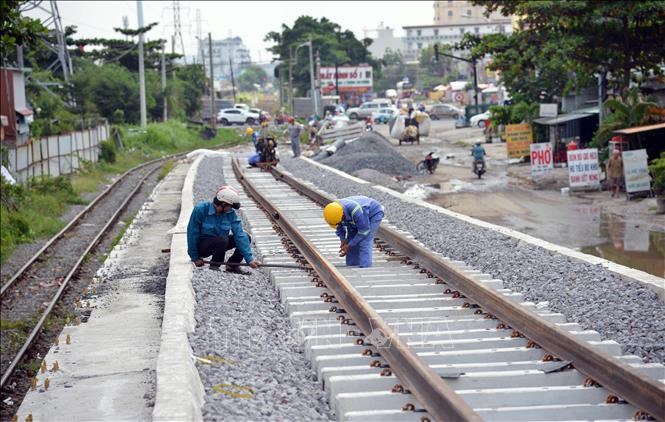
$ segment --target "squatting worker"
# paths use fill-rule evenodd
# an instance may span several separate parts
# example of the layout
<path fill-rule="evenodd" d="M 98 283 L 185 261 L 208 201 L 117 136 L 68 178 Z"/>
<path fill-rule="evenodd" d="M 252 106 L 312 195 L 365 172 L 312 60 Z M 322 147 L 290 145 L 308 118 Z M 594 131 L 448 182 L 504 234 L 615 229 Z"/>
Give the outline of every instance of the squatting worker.
<path fill-rule="evenodd" d="M 227 251 L 235 249 L 232 255 L 228 260 L 229 263 L 240 263 L 243 257 L 252 269 L 260 267 L 260 262 L 254 259 L 250 245 L 251 237 L 244 231 L 242 223 L 235 211 L 240 205 L 238 192 L 230 186 L 222 186 L 217 191 L 212 201 L 203 201 L 196 205 L 192 211 L 187 230 L 188 252 L 192 262 L 198 267 L 205 265 L 202 258 L 212 255 L 212 261 L 218 263 L 223 262 Z M 237 265 L 226 265 L 226 271 L 234 273 L 246 275 L 251 273 L 242 269 Z M 219 265 L 211 264 L 209 269 L 219 271 Z"/>
<path fill-rule="evenodd" d="M 341 256 L 346 256 L 346 266 L 372 267 L 372 251 L 373 241 L 384 215 L 384 208 L 377 200 L 364 196 L 350 196 L 328 204 L 324 209 L 324 219 L 331 227 L 336 228 L 336 234 L 341 239 L 340 250 Z"/>

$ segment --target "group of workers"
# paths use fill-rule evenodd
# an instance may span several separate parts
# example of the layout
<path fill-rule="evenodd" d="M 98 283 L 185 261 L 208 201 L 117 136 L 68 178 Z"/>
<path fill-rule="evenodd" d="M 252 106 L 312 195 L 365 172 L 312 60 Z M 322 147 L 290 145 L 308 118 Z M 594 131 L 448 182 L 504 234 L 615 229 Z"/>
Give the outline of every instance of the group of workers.
<path fill-rule="evenodd" d="M 227 184 L 218 189 L 212 199 L 198 203 L 192 211 L 187 229 L 188 254 L 195 267 L 201 267 L 208 263 L 210 270 L 220 271 L 223 264 L 227 272 L 246 275 L 251 273 L 241 269 L 239 264 L 244 259 L 248 266 L 255 269 L 261 267 L 261 262 L 254 258 L 251 247 L 251 237 L 245 232 L 242 222 L 236 212 L 241 207 L 239 192 Z M 384 208 L 377 200 L 364 196 L 350 196 L 327 204 L 323 212 L 324 221 L 331 227 L 335 229 L 340 241 L 339 255 L 345 257 L 347 266 L 372 267 L 372 249 L 373 241 L 384 215 Z M 232 250 L 232 255 L 225 261 L 226 253 Z M 203 259 L 208 257 L 213 257 L 208 261 Z"/>

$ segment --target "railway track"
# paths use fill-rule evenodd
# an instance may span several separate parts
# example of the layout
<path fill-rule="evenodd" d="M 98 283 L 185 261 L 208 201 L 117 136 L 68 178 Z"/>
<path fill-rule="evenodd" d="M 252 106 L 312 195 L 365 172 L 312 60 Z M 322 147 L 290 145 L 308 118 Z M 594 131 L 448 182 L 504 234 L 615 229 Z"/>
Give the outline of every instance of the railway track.
<path fill-rule="evenodd" d="M 39 336 L 46 322 L 67 289 L 71 280 L 77 273 L 85 261 L 87 256 L 113 227 L 119 217 L 139 191 L 145 181 L 157 170 L 161 167 L 165 159 L 173 157 L 166 157 L 134 167 L 123 174 L 101 193 L 65 227 L 54 236 L 19 269 L 0 289 L 0 299 L 2 300 L 3 320 L 11 323 L 32 324 L 24 341 L 19 342 L 4 338 L 1 363 L 2 375 L 0 386 L 4 387 Z M 3 330 L 1 335 L 9 337 L 8 330 Z M 34 303 L 42 304 L 36 310 Z"/>
<path fill-rule="evenodd" d="M 503 288 L 502 281 L 434 253 L 384 220 L 376 244 L 374 266 L 368 269 L 348 268 L 337 254 L 339 241 L 322 219 L 322 205 L 332 199 L 278 171 L 241 170 L 237 162 L 227 162 L 224 171 L 227 184 L 242 184 L 247 194 L 260 204 L 260 208 L 243 207 L 259 253 L 265 263 L 309 262 L 314 271 L 271 270 L 270 277 L 294 325 L 304 337 L 305 351 L 329 396 L 339 420 L 573 420 L 651 418 L 665 421 L 665 368 L 658 364 L 644 364 L 637 356 L 622 356 L 619 343 L 601 340 L 599 334 L 566 321 L 562 315 L 523 300 L 520 294 Z"/>

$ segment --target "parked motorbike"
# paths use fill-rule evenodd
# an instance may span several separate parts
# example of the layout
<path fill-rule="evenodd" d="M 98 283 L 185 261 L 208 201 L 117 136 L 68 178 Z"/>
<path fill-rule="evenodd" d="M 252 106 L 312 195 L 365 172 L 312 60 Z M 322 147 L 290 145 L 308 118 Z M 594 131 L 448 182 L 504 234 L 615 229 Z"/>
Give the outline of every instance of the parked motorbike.
<path fill-rule="evenodd" d="M 431 170 L 428 169 L 428 158 L 425 159 L 419 162 L 416 167 L 418 174 L 423 175 L 429 172 L 429 174 L 433 174 L 437 167 L 440 161 L 440 157 L 434 153 L 431 157 Z"/>
<path fill-rule="evenodd" d="M 373 124 L 371 118 L 368 118 L 365 122 L 364 130 L 368 132 L 372 132 L 373 130 Z"/>
<path fill-rule="evenodd" d="M 486 172 L 484 160 L 475 160 L 473 166 L 473 171 L 478 177 L 478 179 L 481 179 L 482 175 Z"/>

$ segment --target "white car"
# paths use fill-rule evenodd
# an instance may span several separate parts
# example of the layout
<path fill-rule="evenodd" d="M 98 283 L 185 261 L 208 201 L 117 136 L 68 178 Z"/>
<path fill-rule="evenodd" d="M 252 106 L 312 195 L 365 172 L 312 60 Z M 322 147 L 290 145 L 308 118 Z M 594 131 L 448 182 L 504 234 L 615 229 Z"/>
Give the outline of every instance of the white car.
<path fill-rule="evenodd" d="M 236 108 L 232 108 L 230 109 L 224 109 L 220 110 L 217 116 L 217 121 L 221 124 L 227 126 L 234 124 L 245 125 L 243 124 L 252 125 L 258 123 L 259 119 L 259 114 L 249 112 L 242 109 Z"/>
<path fill-rule="evenodd" d="M 349 108 L 346 112 L 347 116 L 352 120 L 363 119 L 367 117 L 372 115 L 372 113 L 377 111 L 381 108 L 388 108 L 392 106 L 391 100 L 374 100 L 372 101 L 363 103 L 360 107 Z"/>
<path fill-rule="evenodd" d="M 485 126 L 487 121 L 490 117 L 490 111 L 488 110 L 483 113 L 475 115 L 471 117 L 469 122 L 471 127 L 474 127 L 485 128 Z"/>

